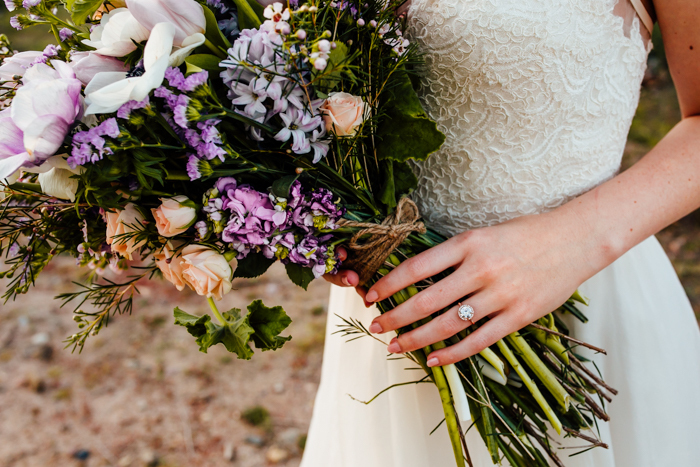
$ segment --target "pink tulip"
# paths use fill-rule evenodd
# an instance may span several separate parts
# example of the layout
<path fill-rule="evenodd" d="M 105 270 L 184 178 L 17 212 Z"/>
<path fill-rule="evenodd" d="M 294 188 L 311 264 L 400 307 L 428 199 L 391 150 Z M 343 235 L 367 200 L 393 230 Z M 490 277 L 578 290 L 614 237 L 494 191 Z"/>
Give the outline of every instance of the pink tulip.
<path fill-rule="evenodd" d="M 127 8 L 140 24 L 151 31 L 157 23 L 169 23 L 174 25 L 176 30 L 174 44 L 179 47 L 186 38 L 195 34 L 205 32 L 206 24 L 203 7 L 194 0 L 127 0 Z"/>
<path fill-rule="evenodd" d="M 121 61 L 115 58 L 101 55 L 94 52 L 77 52 L 72 54 L 70 64 L 77 78 L 86 86 L 94 77 L 98 72 L 127 72 L 129 68 Z"/>
<path fill-rule="evenodd" d="M 22 80 L 23 86 L 18 89 L 10 107 L 8 120 L 7 110 L 2 112 L 0 124 L 0 179 L 6 178 L 23 166 L 38 166 L 56 153 L 63 143 L 72 124 L 82 113 L 81 91 L 82 85 L 67 63 L 59 61 L 51 61 L 53 68 L 43 64 L 36 64 L 26 72 Z M 17 142 L 19 137 L 22 141 L 21 147 Z"/>

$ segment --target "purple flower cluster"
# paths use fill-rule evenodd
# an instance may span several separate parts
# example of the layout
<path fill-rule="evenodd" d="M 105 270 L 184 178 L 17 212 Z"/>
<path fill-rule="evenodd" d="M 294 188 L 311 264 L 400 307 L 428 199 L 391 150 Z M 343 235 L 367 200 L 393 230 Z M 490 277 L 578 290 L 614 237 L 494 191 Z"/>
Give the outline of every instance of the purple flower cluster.
<path fill-rule="evenodd" d="M 288 62 L 292 61 L 291 55 L 296 53 L 296 46 L 284 47 L 283 37 L 275 32 L 262 28 L 258 30 L 244 30 L 228 51 L 229 58 L 220 63 L 226 69 L 220 74 L 224 82 L 229 88 L 228 96 L 235 110 L 255 121 L 278 127 L 273 137 L 279 142 L 291 144 L 291 150 L 296 154 L 314 153 L 313 162 L 317 162 L 328 154 L 329 144 L 326 138 L 326 128 L 318 108 L 322 104 L 322 100 L 310 102 L 301 85 L 290 76 Z M 251 137 L 257 141 L 264 141 L 262 130 L 250 126 Z M 279 119 L 272 118 L 279 115 Z"/>
<path fill-rule="evenodd" d="M 117 112 L 117 117 L 121 119 L 129 119 L 130 115 L 133 110 L 142 109 L 147 107 L 151 104 L 148 96 L 142 101 L 137 101 L 133 100 L 127 102 L 120 107 Z"/>
<path fill-rule="evenodd" d="M 155 90 L 154 95 L 165 100 L 166 106 L 171 112 L 166 118 L 173 128 L 187 143 L 194 151 L 187 166 L 191 180 L 196 180 L 202 176 L 201 172 L 196 170 L 197 164 L 195 160 L 202 161 L 210 161 L 217 158 L 222 161 L 227 154 L 221 135 L 217 127 L 221 120 L 211 119 L 194 124 L 188 120 L 188 108 L 192 99 L 185 94 L 193 91 L 207 82 L 209 76 L 206 71 L 192 74 L 186 78 L 178 68 L 170 68 L 166 71 L 165 78 L 170 88 L 162 86 Z"/>
<path fill-rule="evenodd" d="M 73 168 L 102 160 L 105 154 L 110 155 L 114 152 L 106 146 L 106 141 L 103 136 L 114 138 L 118 137 L 120 133 L 119 127 L 115 118 L 109 118 L 100 124 L 86 131 L 80 131 L 73 136 L 72 145 L 72 152 L 66 161 L 72 169 Z"/>
<path fill-rule="evenodd" d="M 344 213 L 344 209 L 334 202 L 332 193 L 325 189 L 304 191 L 299 181 L 294 182 L 287 198 L 278 198 L 273 195 L 258 191 L 248 185 L 240 185 L 234 178 L 226 177 L 218 180 L 213 188 L 205 196 L 203 210 L 207 219 L 196 224 L 199 236 L 203 238 L 212 233 L 236 251 L 239 259 L 245 258 L 251 251 L 260 252 L 270 259 L 276 258 L 285 263 L 292 263 L 311 268 L 316 278 L 335 270 L 338 266 L 333 245 L 329 244 L 333 236 L 322 231 L 336 229 L 336 223 Z"/>

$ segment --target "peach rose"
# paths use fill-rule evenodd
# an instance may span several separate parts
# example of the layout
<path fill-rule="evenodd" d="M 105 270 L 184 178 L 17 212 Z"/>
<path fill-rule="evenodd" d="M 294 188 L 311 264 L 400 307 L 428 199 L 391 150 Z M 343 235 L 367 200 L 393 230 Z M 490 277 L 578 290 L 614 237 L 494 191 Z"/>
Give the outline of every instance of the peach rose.
<path fill-rule="evenodd" d="M 145 244 L 145 239 L 137 242 L 134 236 L 119 238 L 114 238 L 121 235 L 138 232 L 145 219 L 132 203 L 126 205 L 124 210 L 117 210 L 113 212 L 105 212 L 104 217 L 107 227 L 106 241 L 111 247 L 112 251 L 120 255 L 129 260 L 132 260 L 132 253 L 137 250 Z"/>
<path fill-rule="evenodd" d="M 164 246 L 162 250 L 158 253 L 154 254 L 155 263 L 162 273 L 165 279 L 170 282 L 176 287 L 178 291 L 182 291 L 185 287 L 186 283 L 183 277 L 183 261 L 180 253 L 174 253 L 183 242 L 172 243 L 169 241 Z"/>
<path fill-rule="evenodd" d="M 197 212 L 195 208 L 195 204 L 184 195 L 179 195 L 172 198 L 161 199 L 162 205 L 155 209 L 152 209 L 152 213 L 155 219 L 157 229 L 160 235 L 164 237 L 172 237 L 180 234 L 184 232 L 196 222 L 197 216 Z"/>
<path fill-rule="evenodd" d="M 233 273 L 233 269 L 225 257 L 214 250 L 205 246 L 193 244 L 186 247 L 182 250 L 182 259 L 181 263 L 183 271 L 182 275 L 185 282 L 191 288 L 198 294 L 204 296 L 213 298 L 217 300 L 221 300 L 225 294 L 231 290 L 232 286 L 231 282 Z"/>
<path fill-rule="evenodd" d="M 334 133 L 338 136 L 353 136 L 364 120 L 365 110 L 365 105 L 361 97 L 356 96 L 343 92 L 335 92 L 329 94 L 328 99 L 320 106 L 327 131 Z"/>

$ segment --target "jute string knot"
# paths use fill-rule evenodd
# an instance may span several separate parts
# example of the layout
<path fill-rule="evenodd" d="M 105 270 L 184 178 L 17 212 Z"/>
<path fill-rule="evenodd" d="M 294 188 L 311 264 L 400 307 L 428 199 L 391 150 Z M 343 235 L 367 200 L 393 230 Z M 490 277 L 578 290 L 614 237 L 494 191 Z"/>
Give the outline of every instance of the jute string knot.
<path fill-rule="evenodd" d="M 349 251 L 348 258 L 343 264 L 343 268 L 355 270 L 359 276 L 359 285 L 365 285 L 381 267 L 392 252 L 413 232 L 426 233 L 425 225 L 420 220 L 420 214 L 418 208 L 414 202 L 408 198 L 401 198 L 394 212 L 383 220 L 382 224 L 359 222 L 342 219 L 337 223 L 341 227 L 348 227 L 361 228 L 352 237 L 346 247 Z"/>

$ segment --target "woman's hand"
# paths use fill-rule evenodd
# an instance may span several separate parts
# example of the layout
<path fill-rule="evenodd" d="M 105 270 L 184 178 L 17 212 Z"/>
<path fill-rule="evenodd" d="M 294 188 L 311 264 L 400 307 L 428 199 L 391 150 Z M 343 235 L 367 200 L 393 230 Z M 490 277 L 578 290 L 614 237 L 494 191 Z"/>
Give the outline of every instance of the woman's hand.
<path fill-rule="evenodd" d="M 428 360 L 428 366 L 444 365 L 457 362 L 475 354 L 509 334 L 520 329 L 557 308 L 567 300 L 579 285 L 606 264 L 592 260 L 596 256 L 587 247 L 595 248 L 585 240 L 588 232 L 570 225 L 560 225 L 554 213 L 518 218 L 500 225 L 466 232 L 404 262 L 370 288 L 365 297 L 365 301 L 378 302 L 415 283 L 450 268 L 455 268 L 452 274 L 414 296 L 394 309 L 376 318 L 368 330 L 374 333 L 385 333 L 409 325 L 433 314 L 458 301 L 471 306 L 475 310 L 474 322 L 490 317 L 481 327 L 459 343 L 431 353 Z M 420 327 L 393 339 L 387 349 L 393 353 L 403 353 L 419 349 L 450 337 L 468 327 L 470 323 L 459 318 L 456 304 L 446 312 Z"/>

